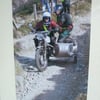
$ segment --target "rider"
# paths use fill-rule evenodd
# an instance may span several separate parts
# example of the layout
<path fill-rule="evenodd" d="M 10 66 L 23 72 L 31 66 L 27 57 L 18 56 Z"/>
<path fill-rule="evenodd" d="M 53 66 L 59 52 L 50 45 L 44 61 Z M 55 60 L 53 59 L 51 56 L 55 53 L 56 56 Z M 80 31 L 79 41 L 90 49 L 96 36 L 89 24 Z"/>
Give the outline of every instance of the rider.
<path fill-rule="evenodd" d="M 60 33 L 60 39 L 68 36 L 69 38 L 70 34 L 71 30 L 72 32 L 73 26 L 72 20 L 70 14 L 66 13 L 63 11 L 63 7 L 60 5 L 59 4 L 56 8 L 56 11 L 55 12 L 57 16 L 57 22 L 58 24 L 61 28 L 61 33 L 60 31 L 61 35 Z"/>
<path fill-rule="evenodd" d="M 55 35 L 53 34 L 54 32 L 55 31 L 59 31 L 59 26 L 56 22 L 51 19 L 51 14 L 48 12 L 44 12 L 42 18 L 42 20 L 41 21 L 37 23 L 36 28 L 35 26 L 36 31 L 49 31 L 50 35 L 49 33 L 50 38 Z M 52 44 L 53 46 L 54 42 L 53 39 L 52 39 L 50 44 Z"/>
<path fill-rule="evenodd" d="M 51 33 L 55 33 L 51 31 L 54 30 L 55 31 L 59 29 L 59 25 L 54 21 L 51 19 L 51 14 L 48 12 L 44 12 L 42 18 L 43 19 L 39 22 L 37 24 L 35 29 L 37 30 L 35 31 L 50 31 L 50 35 L 49 33 L 50 38 L 53 36 L 51 35 L 55 35 Z M 54 39 L 55 38 L 51 39 L 51 41 L 50 44 L 53 45 L 55 44 L 55 41 L 53 41 Z M 51 53 L 53 51 L 51 49 L 53 48 L 49 48 L 48 58 Z M 38 46 L 38 42 L 35 41 L 35 42 Z"/>
<path fill-rule="evenodd" d="M 37 31 L 47 31 L 48 30 L 49 31 L 58 27 L 59 26 L 56 22 L 51 19 L 51 14 L 48 12 L 44 12 L 42 18 L 42 20 L 41 21 L 37 23 L 36 28 Z"/>

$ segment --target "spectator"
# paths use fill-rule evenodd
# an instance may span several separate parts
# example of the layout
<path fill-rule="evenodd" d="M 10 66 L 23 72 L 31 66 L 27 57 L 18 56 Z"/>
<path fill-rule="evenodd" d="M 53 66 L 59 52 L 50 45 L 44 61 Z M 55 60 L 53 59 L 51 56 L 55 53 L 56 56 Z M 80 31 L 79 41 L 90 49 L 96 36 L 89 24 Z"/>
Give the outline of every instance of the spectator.
<path fill-rule="evenodd" d="M 57 0 L 50 0 L 51 8 L 52 8 L 52 12 L 56 11 L 55 10 L 55 8 L 57 4 Z"/>
<path fill-rule="evenodd" d="M 41 0 L 42 6 L 42 11 L 45 12 L 46 11 L 51 12 L 51 10 L 49 0 Z"/>
<path fill-rule="evenodd" d="M 65 12 L 70 13 L 70 0 L 61 0 L 62 2 L 63 8 Z"/>

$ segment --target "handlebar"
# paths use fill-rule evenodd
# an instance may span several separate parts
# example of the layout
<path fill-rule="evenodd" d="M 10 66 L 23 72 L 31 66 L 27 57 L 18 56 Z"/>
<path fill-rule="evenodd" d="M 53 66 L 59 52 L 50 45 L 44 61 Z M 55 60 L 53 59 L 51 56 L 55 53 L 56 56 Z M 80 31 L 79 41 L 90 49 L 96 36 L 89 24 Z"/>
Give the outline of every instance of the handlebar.
<path fill-rule="evenodd" d="M 42 33 L 40 34 L 45 33 L 43 34 L 53 32 L 58 32 L 59 30 L 58 26 L 57 28 L 45 31 L 36 31 L 36 28 L 35 30 L 30 22 L 28 25 L 34 35 L 36 33 Z"/>

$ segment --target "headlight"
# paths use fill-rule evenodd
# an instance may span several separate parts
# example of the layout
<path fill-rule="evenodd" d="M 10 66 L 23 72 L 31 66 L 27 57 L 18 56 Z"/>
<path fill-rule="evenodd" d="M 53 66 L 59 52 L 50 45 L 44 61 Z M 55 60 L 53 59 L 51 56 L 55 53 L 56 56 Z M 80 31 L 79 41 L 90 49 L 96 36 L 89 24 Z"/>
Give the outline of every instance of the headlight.
<path fill-rule="evenodd" d="M 48 35 L 45 39 L 46 42 L 49 43 L 50 43 L 50 37 Z"/>

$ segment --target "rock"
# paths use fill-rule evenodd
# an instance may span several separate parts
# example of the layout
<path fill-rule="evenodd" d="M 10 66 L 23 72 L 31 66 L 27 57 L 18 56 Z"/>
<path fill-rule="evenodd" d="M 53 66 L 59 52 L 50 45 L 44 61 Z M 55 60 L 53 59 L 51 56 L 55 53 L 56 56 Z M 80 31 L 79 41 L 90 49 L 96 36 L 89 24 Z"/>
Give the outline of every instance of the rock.
<path fill-rule="evenodd" d="M 87 99 L 87 95 L 82 93 L 80 93 L 75 100 L 86 100 Z"/>

